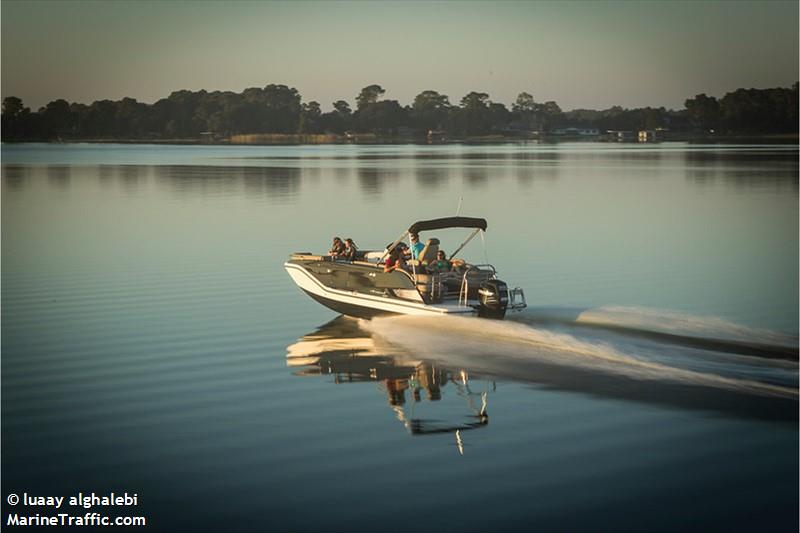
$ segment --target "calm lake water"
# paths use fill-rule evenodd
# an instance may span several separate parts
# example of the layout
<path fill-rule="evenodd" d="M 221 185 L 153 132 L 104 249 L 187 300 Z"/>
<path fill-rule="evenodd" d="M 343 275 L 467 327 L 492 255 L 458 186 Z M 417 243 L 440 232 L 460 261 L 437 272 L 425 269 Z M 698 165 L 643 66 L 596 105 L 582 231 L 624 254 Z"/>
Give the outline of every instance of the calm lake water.
<path fill-rule="evenodd" d="M 2 470 L 4 526 L 10 511 L 55 515 L 46 508 L 10 508 L 7 494 L 137 493 L 140 505 L 132 510 L 93 508 L 107 515 L 144 515 L 152 531 L 798 531 L 798 150 L 796 146 L 664 144 L 656 145 L 564 144 L 559 145 L 226 147 L 122 145 L 2 145 Z M 497 266 L 501 279 L 525 289 L 529 308 L 500 322 L 459 319 L 382 318 L 369 321 L 340 318 L 295 288 L 282 266 L 291 251 L 327 251 L 332 236 L 352 237 L 363 248 L 381 248 L 416 220 L 454 215 L 461 202 L 461 214 L 488 218 L 485 249 L 476 241 L 461 255 Z M 442 248 L 452 252 L 464 236 L 441 233 Z"/>

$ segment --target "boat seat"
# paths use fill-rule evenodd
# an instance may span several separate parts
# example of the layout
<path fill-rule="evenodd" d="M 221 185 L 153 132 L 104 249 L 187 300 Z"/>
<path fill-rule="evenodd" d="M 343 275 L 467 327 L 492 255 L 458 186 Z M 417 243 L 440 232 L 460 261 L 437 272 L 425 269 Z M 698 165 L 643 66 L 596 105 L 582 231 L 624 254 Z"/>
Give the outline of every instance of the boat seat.
<path fill-rule="evenodd" d="M 408 265 L 419 266 L 423 266 L 428 264 L 436 259 L 439 248 L 439 240 L 436 238 L 431 238 L 426 241 L 425 245 L 420 253 L 417 260 L 412 260 L 408 261 Z"/>
<path fill-rule="evenodd" d="M 423 273 L 418 272 L 416 276 L 417 284 L 420 285 L 425 284 L 429 284 L 435 275 Z"/>
<path fill-rule="evenodd" d="M 433 301 L 432 297 L 435 291 L 434 286 L 435 275 L 418 273 L 416 277 L 416 286 L 424 301 L 430 303 Z"/>
<path fill-rule="evenodd" d="M 427 301 L 432 301 L 430 297 L 435 296 L 435 301 L 440 301 L 442 297 L 458 293 L 461 285 L 461 277 L 458 273 L 452 272 L 442 272 L 438 273 L 417 273 L 417 287 L 419 291 Z"/>
<path fill-rule="evenodd" d="M 440 280 L 444 291 L 450 293 L 457 293 L 460 289 L 462 282 L 462 275 L 456 272 L 443 272 L 438 274 Z"/>
<path fill-rule="evenodd" d="M 437 255 L 439 248 L 440 241 L 436 238 L 431 238 L 426 241 L 426 245 L 420 253 L 418 259 L 421 265 L 426 265 L 436 260 Z"/>

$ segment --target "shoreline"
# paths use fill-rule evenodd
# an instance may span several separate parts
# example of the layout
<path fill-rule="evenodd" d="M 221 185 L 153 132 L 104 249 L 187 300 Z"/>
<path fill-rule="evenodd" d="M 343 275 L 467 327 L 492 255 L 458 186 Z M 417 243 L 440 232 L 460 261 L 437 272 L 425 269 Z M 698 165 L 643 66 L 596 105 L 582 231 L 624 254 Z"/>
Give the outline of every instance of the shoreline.
<path fill-rule="evenodd" d="M 665 142 L 680 142 L 714 144 L 724 143 L 737 144 L 799 144 L 800 134 L 791 134 L 744 135 L 671 135 L 655 141 L 642 142 L 635 140 L 618 141 L 599 138 L 589 138 L 554 136 L 534 138 L 494 135 L 467 137 L 429 141 L 418 137 L 392 136 L 379 137 L 371 134 L 366 134 L 349 137 L 323 134 L 317 135 L 291 134 L 254 134 L 215 139 L 193 138 L 155 139 L 132 139 L 128 138 L 108 139 L 50 139 L 2 140 L 2 144 L 22 144 L 31 143 L 54 144 L 140 144 L 206 146 L 291 146 L 314 145 L 395 145 L 508 144 L 530 143 L 535 144 L 586 143 L 617 144 L 657 144 Z"/>

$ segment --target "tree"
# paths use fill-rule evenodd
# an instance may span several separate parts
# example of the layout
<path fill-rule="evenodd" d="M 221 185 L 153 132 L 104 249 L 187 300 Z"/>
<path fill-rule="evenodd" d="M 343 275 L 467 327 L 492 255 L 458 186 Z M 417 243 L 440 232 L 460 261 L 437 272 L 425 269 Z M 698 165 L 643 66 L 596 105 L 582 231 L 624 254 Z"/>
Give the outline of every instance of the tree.
<path fill-rule="evenodd" d="M 12 96 L 4 98 L 2 105 L 2 125 L 3 137 L 6 139 L 18 139 L 28 137 L 32 132 L 33 122 L 31 119 L 30 109 L 24 106 L 23 101 L 17 97 Z"/>
<path fill-rule="evenodd" d="M 516 100 L 512 105 L 512 114 L 513 118 L 517 123 L 517 127 L 523 127 L 529 129 L 535 129 L 536 123 L 536 104 L 532 95 L 526 92 L 523 92 L 518 95 Z"/>
<path fill-rule="evenodd" d="M 383 131 L 390 132 L 395 130 L 406 123 L 406 113 L 404 108 L 395 100 L 384 100 L 369 105 L 358 112 L 358 120 L 361 131 L 369 131 L 377 133 Z"/>
<path fill-rule="evenodd" d="M 507 125 L 510 119 L 511 115 L 503 103 L 490 103 L 488 111 L 489 129 L 493 131 L 503 130 Z"/>
<path fill-rule="evenodd" d="M 685 104 L 688 114 L 695 127 L 705 130 L 718 129 L 720 118 L 720 106 L 718 101 L 713 97 L 709 97 L 704 93 L 695 96 L 695 99 L 686 99 Z"/>
<path fill-rule="evenodd" d="M 259 115 L 260 107 L 257 103 L 243 101 L 234 104 L 228 108 L 228 116 L 232 127 L 232 131 L 238 133 L 255 133 L 263 131 L 260 126 L 260 119 Z"/>
<path fill-rule="evenodd" d="M 39 112 L 44 130 L 51 136 L 58 137 L 74 133 L 75 125 L 69 104 L 66 100 L 58 99 L 49 103 L 43 108 Z"/>
<path fill-rule="evenodd" d="M 751 133 L 790 132 L 796 132 L 798 128 L 797 117 L 797 89 L 795 85 L 791 89 L 783 88 L 762 89 L 740 89 L 726 94 L 719 102 L 720 112 L 720 121 L 724 128 L 730 131 Z"/>
<path fill-rule="evenodd" d="M 360 111 L 369 105 L 377 102 L 379 98 L 385 94 L 385 90 L 380 86 L 375 84 L 363 88 L 356 98 L 357 108 Z"/>
<path fill-rule="evenodd" d="M 348 103 L 342 99 L 332 103 L 334 109 L 330 112 L 322 114 L 320 118 L 320 126 L 322 130 L 329 132 L 337 133 L 341 134 L 348 130 L 352 127 L 352 112 Z"/>
<path fill-rule="evenodd" d="M 461 99 L 460 106 L 466 110 L 482 110 L 488 108 L 489 102 L 489 95 L 486 93 L 470 92 Z"/>
<path fill-rule="evenodd" d="M 554 128 L 557 124 L 563 120 L 563 114 L 561 109 L 555 101 L 548 101 L 543 104 L 537 104 L 536 109 L 536 113 L 537 117 L 540 122 L 542 131 L 548 131 Z"/>
<path fill-rule="evenodd" d="M 641 112 L 640 129 L 653 130 L 666 126 L 666 118 L 665 120 L 666 111 L 664 107 L 659 108 L 645 107 Z"/>
<path fill-rule="evenodd" d="M 488 133 L 491 126 L 489 107 L 490 102 L 488 93 L 470 92 L 461 99 L 460 104 L 460 108 L 455 114 L 455 121 L 456 129 L 470 135 L 476 135 Z"/>
<path fill-rule="evenodd" d="M 521 92 L 508 110 L 504 105 L 491 102 L 487 93 L 470 92 L 461 99 L 458 106 L 451 105 L 447 96 L 428 89 L 417 95 L 409 107 L 392 100 L 380 100 L 386 91 L 378 85 L 366 86 L 357 97 L 357 109 L 354 113 L 346 101 L 337 99 L 331 112 L 322 113 L 318 102 L 302 103 L 301 96 L 295 88 L 276 84 L 246 89 L 240 93 L 179 90 L 149 106 L 127 97 L 118 101 L 100 100 L 88 105 L 56 99 L 34 113 L 15 96 L 4 97 L 2 108 L 2 140 L 49 140 L 59 138 L 81 139 L 104 138 L 109 139 L 198 138 L 201 132 L 210 131 L 223 135 L 242 133 L 307 133 L 325 131 L 340 133 L 353 129 L 360 131 L 389 132 L 410 124 L 419 130 L 442 129 L 454 134 L 479 135 L 505 130 L 512 118 L 516 127 L 529 127 L 545 131 L 566 125 L 615 130 L 630 130 L 668 127 L 674 132 L 696 129 L 715 129 L 735 134 L 796 133 L 798 129 L 798 83 L 790 87 L 763 89 L 736 89 L 720 99 L 701 94 L 685 101 L 686 109 L 651 108 L 625 109 L 619 106 L 600 111 L 579 109 L 564 113 L 555 101 L 536 103 L 529 93 Z"/>
<path fill-rule="evenodd" d="M 139 137 L 144 132 L 146 116 L 148 106 L 138 102 L 134 99 L 125 97 L 120 101 L 115 103 L 116 110 L 114 124 L 114 134 L 123 137 Z"/>
<path fill-rule="evenodd" d="M 302 110 L 301 101 L 301 96 L 295 88 L 290 88 L 285 85 L 280 85 L 270 84 L 264 88 L 263 95 L 263 103 L 265 110 L 264 122 L 262 123 L 263 131 L 283 133 L 292 133 L 297 131 L 300 119 L 300 115 Z"/>
<path fill-rule="evenodd" d="M 202 98 L 207 94 L 206 91 L 193 92 L 186 90 L 179 90 L 170 94 L 161 110 L 166 112 L 164 132 L 168 137 L 179 138 L 199 136 L 200 133 L 206 129 L 206 125 L 195 116 L 196 110 Z"/>
<path fill-rule="evenodd" d="M 307 104 L 303 104 L 303 110 L 306 115 L 314 119 L 318 118 L 321 114 L 321 108 L 319 103 L 315 101 L 312 101 Z"/>
<path fill-rule="evenodd" d="M 27 109 L 28 113 L 30 110 L 24 107 L 23 102 L 19 97 L 10 96 L 3 99 L 2 108 L 2 113 L 3 117 L 16 118 L 22 115 Z"/>
<path fill-rule="evenodd" d="M 447 118 L 451 106 L 448 97 L 432 90 L 426 90 L 416 96 L 412 105 L 412 115 L 413 121 L 416 127 L 424 130 L 437 129 L 441 129 L 443 124 Z"/>
<path fill-rule="evenodd" d="M 91 137 L 99 137 L 97 138 L 112 137 L 116 134 L 115 130 L 116 110 L 114 102 L 107 100 L 102 100 L 93 102 L 86 113 L 85 122 L 85 133 Z"/>
<path fill-rule="evenodd" d="M 343 100 L 338 100 L 332 104 L 336 112 L 343 116 L 348 116 L 352 114 L 351 108 L 347 102 Z"/>
<path fill-rule="evenodd" d="M 298 126 L 298 133 L 319 133 L 320 127 L 321 108 L 319 103 L 315 101 L 312 101 L 307 104 L 302 104 L 302 111 L 300 115 L 300 122 Z"/>
<path fill-rule="evenodd" d="M 791 125 L 791 129 L 788 131 L 796 131 L 799 123 L 798 108 L 799 103 L 798 82 L 795 82 L 787 93 L 787 97 L 788 103 L 786 111 L 786 120 Z"/>
<path fill-rule="evenodd" d="M 512 112 L 521 114 L 528 113 L 532 113 L 535 109 L 535 103 L 534 99 L 532 95 L 526 92 L 521 92 L 518 96 L 514 104 L 512 104 Z"/>

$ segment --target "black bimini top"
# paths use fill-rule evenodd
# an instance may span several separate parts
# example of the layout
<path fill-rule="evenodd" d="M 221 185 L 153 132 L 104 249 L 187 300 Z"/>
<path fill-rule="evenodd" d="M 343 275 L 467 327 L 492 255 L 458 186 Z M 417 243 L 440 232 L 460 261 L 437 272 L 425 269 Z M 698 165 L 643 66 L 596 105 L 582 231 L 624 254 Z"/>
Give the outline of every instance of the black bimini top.
<path fill-rule="evenodd" d="M 477 228 L 486 231 L 487 225 L 487 221 L 481 218 L 463 217 L 449 217 L 416 222 L 409 227 L 408 233 L 418 233 L 424 231 L 448 228 Z"/>

